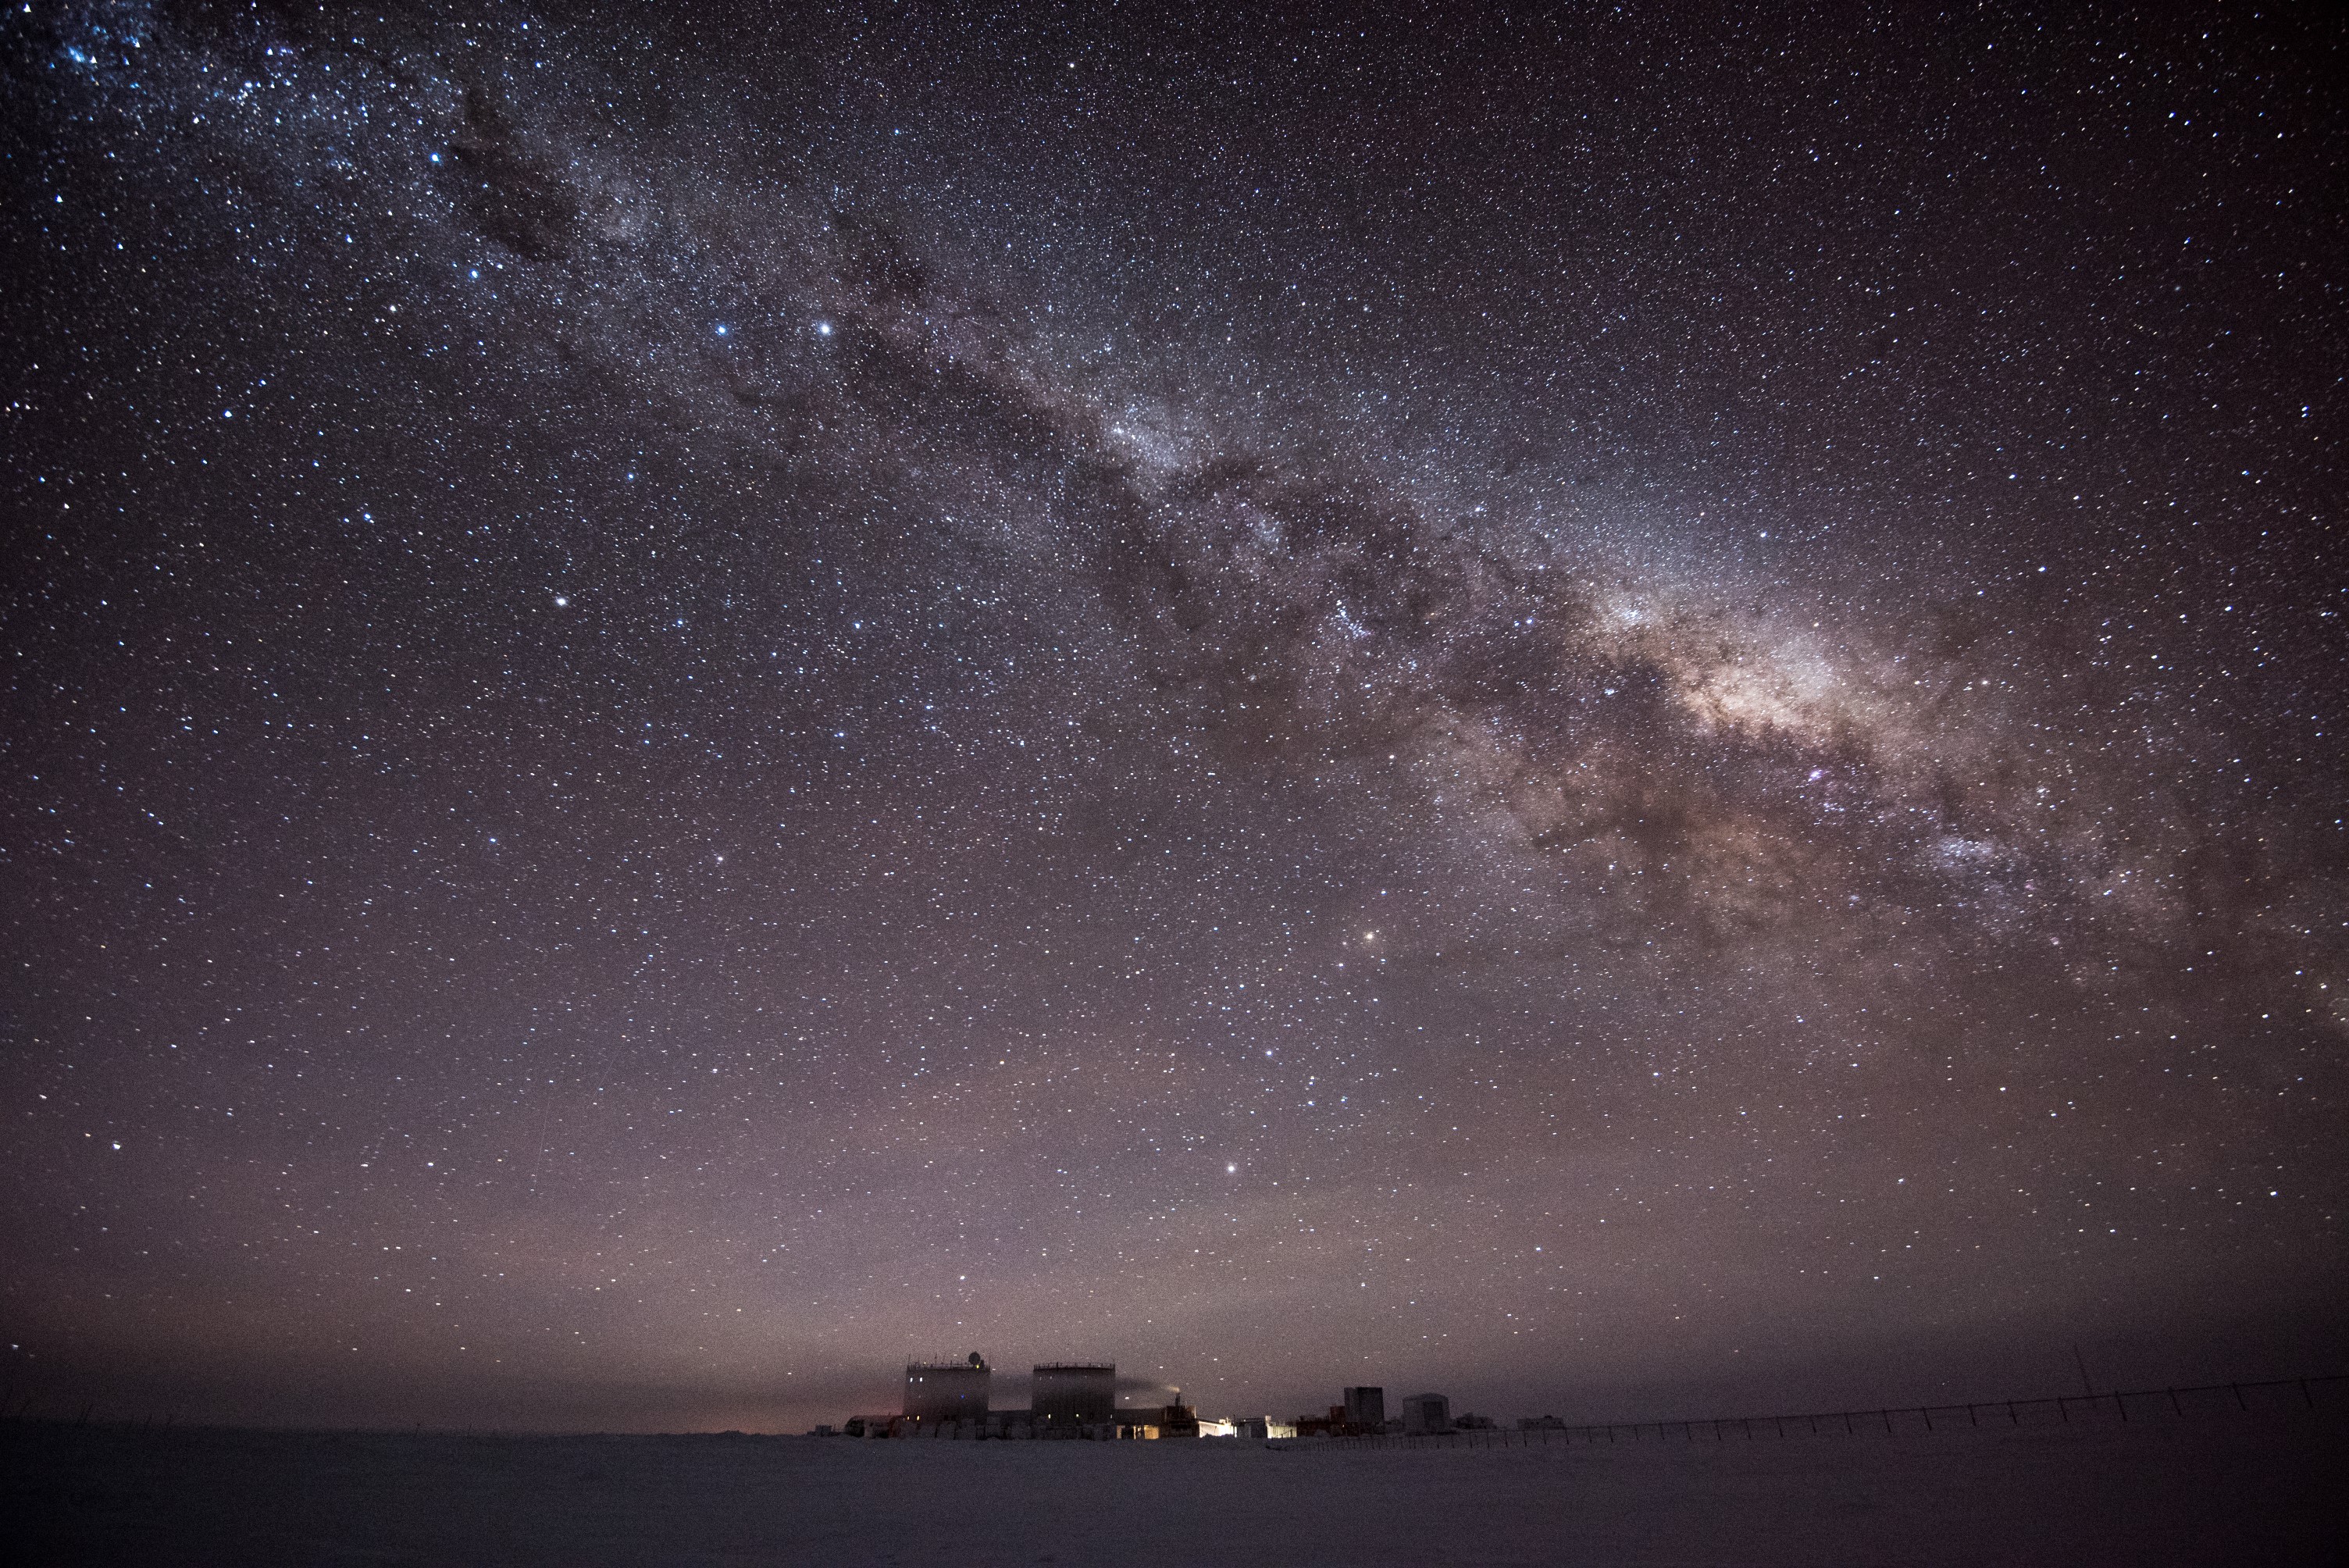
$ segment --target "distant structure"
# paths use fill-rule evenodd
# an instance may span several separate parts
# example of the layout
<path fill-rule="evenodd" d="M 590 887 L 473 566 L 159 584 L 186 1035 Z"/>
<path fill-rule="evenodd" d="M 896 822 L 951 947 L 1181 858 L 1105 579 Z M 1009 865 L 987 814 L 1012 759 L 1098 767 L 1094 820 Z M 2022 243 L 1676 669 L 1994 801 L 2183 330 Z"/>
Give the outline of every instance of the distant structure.
<path fill-rule="evenodd" d="M 1439 1393 L 1423 1393 L 1406 1397 L 1402 1403 L 1402 1430 L 1409 1435 L 1433 1435 L 1453 1430 L 1448 1398 Z"/>
<path fill-rule="evenodd" d="M 975 1351 L 962 1361 L 910 1362 L 905 1366 L 902 1414 L 855 1416 L 845 1422 L 840 1435 L 857 1438 L 936 1440 L 1150 1439 L 1237 1436 L 1242 1429 L 1237 1421 L 1206 1418 L 1174 1388 L 1171 1403 L 1120 1407 L 1114 1362 L 1043 1363 L 1031 1367 L 1031 1406 L 1023 1409 L 991 1409 L 992 1370 L 983 1355 Z M 1293 1435 L 1295 1430 L 1261 1419 L 1255 1424 L 1257 1434 Z M 1371 1389 L 1372 1417 L 1381 1414 L 1380 1390 Z M 1332 1422 L 1338 1421 L 1342 1409 L 1332 1407 Z M 828 1426 L 816 1435 L 833 1435 Z"/>
<path fill-rule="evenodd" d="M 1329 1406 L 1325 1416 L 1301 1415 L 1294 1422 L 1295 1435 L 1301 1437 L 1321 1436 L 1331 1437 L 1377 1435 L 1387 1431 L 1382 1387 L 1348 1387 L 1343 1391 L 1343 1403 Z"/>
<path fill-rule="evenodd" d="M 1194 1407 L 1177 1402 L 1165 1405 L 1123 1408 L 1118 1412 L 1117 1435 L 1122 1438 L 1151 1439 L 1196 1438 L 1202 1436 L 1202 1425 Z"/>
<path fill-rule="evenodd" d="M 910 1363 L 905 1367 L 903 1411 L 905 1419 L 926 1425 L 975 1420 L 983 1423 L 988 1416 L 992 1370 L 980 1354 L 974 1350 L 963 1363 Z"/>
<path fill-rule="evenodd" d="M 1060 1433 L 1076 1434 L 1120 1421 L 1116 1402 L 1116 1367 L 1114 1363 L 1056 1363 L 1034 1365 L 1031 1374 L 1030 1422 L 1040 1436 Z"/>

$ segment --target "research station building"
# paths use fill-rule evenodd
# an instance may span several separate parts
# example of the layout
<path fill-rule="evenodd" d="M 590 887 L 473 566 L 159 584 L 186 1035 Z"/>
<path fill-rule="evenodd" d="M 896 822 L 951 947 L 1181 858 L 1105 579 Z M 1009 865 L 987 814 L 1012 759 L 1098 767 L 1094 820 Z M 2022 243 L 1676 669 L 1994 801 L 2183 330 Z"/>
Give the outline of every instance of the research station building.
<path fill-rule="evenodd" d="M 1056 1363 L 1035 1365 L 1031 1374 L 1030 1420 L 1040 1435 L 1053 1431 L 1078 1431 L 1119 1420 L 1116 1400 L 1116 1368 L 1114 1363 Z"/>
<path fill-rule="evenodd" d="M 925 1424 L 987 1420 L 991 1391 L 991 1368 L 981 1355 L 974 1350 L 964 1362 L 911 1362 L 905 1367 L 903 1408 L 904 1418 Z"/>

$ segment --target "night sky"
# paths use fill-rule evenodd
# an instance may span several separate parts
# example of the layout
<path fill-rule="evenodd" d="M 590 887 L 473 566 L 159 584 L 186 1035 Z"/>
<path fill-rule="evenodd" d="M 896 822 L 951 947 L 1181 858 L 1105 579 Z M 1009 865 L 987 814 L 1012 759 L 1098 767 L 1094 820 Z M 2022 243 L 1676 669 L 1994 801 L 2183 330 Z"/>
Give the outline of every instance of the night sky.
<path fill-rule="evenodd" d="M 2349 1169 L 2349 536 L 2340 521 L 2349 400 L 2347 27 L 2327 5 L 2126 12 L 1583 5 L 1530 16 L 1074 8 L 968 23 L 940 8 L 153 5 L 35 3 L 0 19 L 5 728 L 0 807 L 0 1336 L 8 1398 L 40 1408 L 292 1422 L 789 1429 L 891 1406 L 908 1355 L 1108 1358 L 1218 1413 L 1318 1408 L 1350 1381 L 1448 1391 L 1456 1408 L 1581 1417 L 2047 1392 L 2101 1386 L 2339 1370 Z"/>

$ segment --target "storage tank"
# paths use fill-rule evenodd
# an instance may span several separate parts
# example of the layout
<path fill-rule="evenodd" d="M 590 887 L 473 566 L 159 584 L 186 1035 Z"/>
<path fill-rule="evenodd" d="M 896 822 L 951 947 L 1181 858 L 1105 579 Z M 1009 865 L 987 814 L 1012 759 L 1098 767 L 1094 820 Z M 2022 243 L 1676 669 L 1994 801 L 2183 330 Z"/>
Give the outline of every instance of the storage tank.
<path fill-rule="evenodd" d="M 905 1368 L 903 1415 L 926 1425 L 967 1420 L 984 1421 L 988 1415 L 992 1370 L 980 1354 L 974 1351 L 962 1362 L 909 1363 Z"/>
<path fill-rule="evenodd" d="M 1031 1374 L 1031 1421 L 1040 1437 L 1050 1431 L 1071 1432 L 1092 1426 L 1113 1423 L 1118 1418 L 1116 1404 L 1116 1368 L 1114 1364 L 1062 1363 L 1035 1365 Z"/>

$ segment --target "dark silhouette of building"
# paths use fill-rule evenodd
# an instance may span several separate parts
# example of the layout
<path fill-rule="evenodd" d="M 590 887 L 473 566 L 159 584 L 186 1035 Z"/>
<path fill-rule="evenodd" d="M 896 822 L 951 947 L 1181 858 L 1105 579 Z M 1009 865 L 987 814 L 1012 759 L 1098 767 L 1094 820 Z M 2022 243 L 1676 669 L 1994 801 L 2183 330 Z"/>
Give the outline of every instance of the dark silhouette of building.
<path fill-rule="evenodd" d="M 1377 1435 L 1386 1431 L 1382 1387 L 1350 1387 L 1343 1390 L 1343 1403 L 1329 1406 L 1324 1416 L 1299 1415 L 1295 1423 L 1297 1436 L 1327 1436 L 1333 1437 Z"/>
<path fill-rule="evenodd" d="M 979 1352 L 973 1351 L 966 1361 L 956 1363 L 911 1363 L 906 1366 L 903 1409 L 904 1418 L 926 1424 L 986 1420 L 989 1413 L 991 1369 Z"/>
<path fill-rule="evenodd" d="M 1343 1405 L 1330 1406 L 1320 1415 L 1301 1414 L 1296 1418 L 1293 1425 L 1298 1437 L 1331 1436 L 1347 1435 Z"/>
<path fill-rule="evenodd" d="M 1090 1428 L 1112 1425 L 1121 1418 L 1116 1405 L 1116 1368 L 1114 1364 L 1036 1364 L 1031 1372 L 1030 1421 L 1039 1435 L 1080 1433 Z"/>
<path fill-rule="evenodd" d="M 1453 1429 L 1448 1398 L 1441 1394 L 1424 1393 L 1405 1398 L 1402 1407 L 1403 1429 L 1406 1434 L 1427 1435 L 1444 1433 Z"/>

